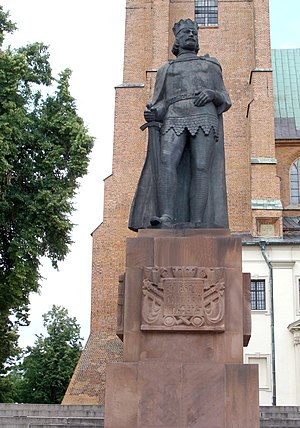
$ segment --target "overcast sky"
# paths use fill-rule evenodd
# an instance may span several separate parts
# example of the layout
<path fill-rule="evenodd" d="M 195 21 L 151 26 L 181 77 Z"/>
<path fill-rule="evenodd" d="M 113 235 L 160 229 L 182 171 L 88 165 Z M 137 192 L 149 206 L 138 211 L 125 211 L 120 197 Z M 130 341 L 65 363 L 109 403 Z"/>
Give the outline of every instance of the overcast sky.
<path fill-rule="evenodd" d="M 10 12 L 12 20 L 17 23 L 18 29 L 13 35 L 6 38 L 6 42 L 17 47 L 30 42 L 41 41 L 48 45 L 51 54 L 50 61 L 55 75 L 65 68 L 73 69 L 70 91 L 77 101 L 78 112 L 88 127 L 91 135 L 96 138 L 89 168 L 89 174 L 83 178 L 80 190 L 76 200 L 77 212 L 74 213 L 73 222 L 79 225 L 74 228 L 72 250 L 64 262 L 60 263 L 58 272 L 54 270 L 46 259 L 41 273 L 46 278 L 42 285 L 40 295 L 35 294 L 31 295 L 31 325 L 21 329 L 20 345 L 24 347 L 33 343 L 36 334 L 42 332 L 42 314 L 50 310 L 53 304 L 67 307 L 70 315 L 76 317 L 82 328 L 81 331 L 86 341 L 89 333 L 91 286 L 91 262 L 92 242 L 90 234 L 102 221 L 103 179 L 111 173 L 111 164 L 113 133 L 114 99 L 114 87 L 122 82 L 125 0 L 111 0 L 107 2 L 96 0 L 77 1 L 73 0 L 53 0 L 49 1 L 37 0 L 0 0 L 0 4 Z"/>
<path fill-rule="evenodd" d="M 89 169 L 89 174 L 83 179 L 79 193 L 76 199 L 77 212 L 73 215 L 73 220 L 77 225 L 74 229 L 72 251 L 64 262 L 60 264 L 58 273 L 52 269 L 49 262 L 45 261 L 42 273 L 46 278 L 42 284 L 40 295 L 31 295 L 31 326 L 21 329 L 20 346 L 32 345 L 36 335 L 42 332 L 42 314 L 51 309 L 53 304 L 65 306 L 71 315 L 76 317 L 82 328 L 82 334 L 86 340 L 89 333 L 91 285 L 91 258 L 92 244 L 90 234 L 101 222 L 103 206 L 103 179 L 111 173 L 111 164 L 113 133 L 114 95 L 114 87 L 122 82 L 125 0 L 87 0 L 83 1 L 69 0 L 53 0 L 49 2 L 38 0 L 0 0 L 3 8 L 10 11 L 12 20 L 17 23 L 18 31 L 6 39 L 7 43 L 17 47 L 30 42 L 41 41 L 48 45 L 51 55 L 51 64 L 55 74 L 67 67 L 73 70 L 71 81 L 71 92 L 77 101 L 78 113 L 84 120 L 91 134 L 96 138 Z M 300 48 L 300 0 L 270 0 L 272 48 Z"/>

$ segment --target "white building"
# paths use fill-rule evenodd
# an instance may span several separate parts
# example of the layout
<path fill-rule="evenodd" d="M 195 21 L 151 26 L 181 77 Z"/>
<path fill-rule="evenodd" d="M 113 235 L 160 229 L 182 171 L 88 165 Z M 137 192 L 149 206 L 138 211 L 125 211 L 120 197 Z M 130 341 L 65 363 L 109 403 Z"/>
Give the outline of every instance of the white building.
<path fill-rule="evenodd" d="M 255 238 L 249 236 L 243 238 L 243 271 L 251 273 L 252 336 L 248 346 L 244 351 L 245 362 L 259 364 L 260 405 L 300 405 L 300 216 L 300 130 L 300 49 L 273 50 L 273 67 L 275 110 L 275 125 L 276 153 L 280 158 L 277 174 L 281 181 L 283 216 L 283 237 L 279 238 L 263 236 Z M 268 236 L 268 229 L 263 233 Z M 275 234 L 270 230 L 270 235 Z"/>

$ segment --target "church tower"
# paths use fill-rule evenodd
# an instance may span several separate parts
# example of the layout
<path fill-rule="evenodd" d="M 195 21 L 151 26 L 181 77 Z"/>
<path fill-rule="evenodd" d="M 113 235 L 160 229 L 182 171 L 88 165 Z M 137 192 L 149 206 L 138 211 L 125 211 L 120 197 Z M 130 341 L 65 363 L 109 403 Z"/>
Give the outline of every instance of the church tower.
<path fill-rule="evenodd" d="M 104 400 L 106 362 L 122 360 L 122 342 L 116 335 L 118 288 L 119 277 L 124 271 L 126 237 L 136 235 L 128 230 L 127 225 L 130 207 L 145 157 L 147 137 L 139 128 L 144 122 L 143 114 L 146 104 L 152 97 L 157 68 L 174 56 L 170 53 L 173 42 L 172 26 L 182 18 L 190 18 L 197 21 L 199 28 L 200 55 L 208 53 L 218 59 L 222 66 L 225 84 L 234 105 L 224 116 L 226 172 L 230 229 L 232 233 L 259 236 L 265 233 L 280 237 L 282 233 L 282 218 L 279 180 L 276 174 L 273 91 L 269 29 L 269 0 L 126 0 L 126 27 L 124 53 L 123 83 L 116 87 L 114 141 L 112 173 L 105 181 L 104 212 L 103 223 L 93 232 L 92 297 L 91 332 L 62 404 L 102 404 Z"/>

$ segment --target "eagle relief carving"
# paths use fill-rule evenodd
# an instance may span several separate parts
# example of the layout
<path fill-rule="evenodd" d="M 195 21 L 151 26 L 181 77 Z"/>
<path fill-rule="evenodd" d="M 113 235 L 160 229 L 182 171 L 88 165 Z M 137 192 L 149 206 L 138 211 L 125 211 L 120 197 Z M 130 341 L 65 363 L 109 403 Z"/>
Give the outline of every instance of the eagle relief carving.
<path fill-rule="evenodd" d="M 193 266 L 184 267 L 178 266 L 173 266 L 169 267 L 144 267 L 144 277 L 142 289 L 142 330 L 192 330 L 215 331 L 219 332 L 225 330 L 224 316 L 225 308 L 225 268 L 209 268 Z"/>

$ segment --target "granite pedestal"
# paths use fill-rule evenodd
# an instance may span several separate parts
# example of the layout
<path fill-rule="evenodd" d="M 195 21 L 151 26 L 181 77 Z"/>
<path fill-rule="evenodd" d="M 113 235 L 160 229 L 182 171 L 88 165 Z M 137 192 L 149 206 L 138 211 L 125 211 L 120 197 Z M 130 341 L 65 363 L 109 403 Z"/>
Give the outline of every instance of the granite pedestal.
<path fill-rule="evenodd" d="M 171 230 L 140 230 L 136 238 L 127 239 L 126 262 L 126 274 L 120 278 L 118 332 L 124 343 L 124 362 L 109 364 L 107 370 L 107 380 L 105 406 L 105 428 L 259 428 L 258 379 L 257 366 L 243 364 L 243 348 L 249 341 L 251 328 L 250 319 L 250 276 L 241 272 L 241 243 L 239 238 L 231 236 L 228 230 L 218 229 L 177 229 Z"/>

